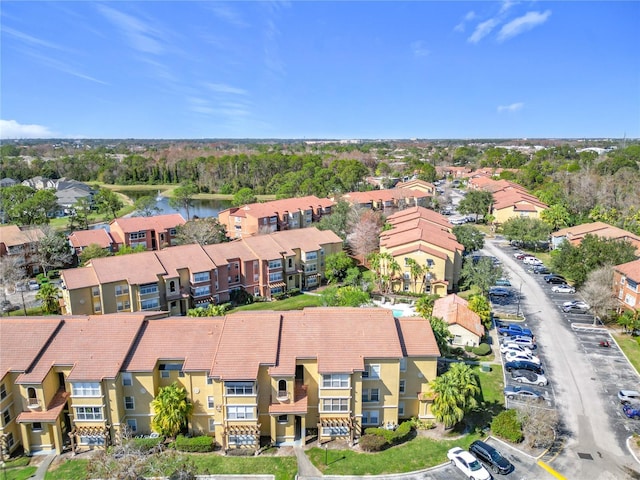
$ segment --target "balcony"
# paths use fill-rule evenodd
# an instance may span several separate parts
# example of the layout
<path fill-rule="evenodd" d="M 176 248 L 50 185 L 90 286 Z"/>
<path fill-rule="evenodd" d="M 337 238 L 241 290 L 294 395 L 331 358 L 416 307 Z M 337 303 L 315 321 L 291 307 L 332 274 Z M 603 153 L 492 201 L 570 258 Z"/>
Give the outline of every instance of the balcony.
<path fill-rule="evenodd" d="M 37 398 L 28 398 L 27 403 L 27 407 L 32 411 L 37 411 L 41 410 L 41 405 Z"/>
<path fill-rule="evenodd" d="M 285 390 L 281 390 L 283 391 L 278 391 L 276 399 L 281 402 L 285 402 L 289 400 L 289 392 Z"/>

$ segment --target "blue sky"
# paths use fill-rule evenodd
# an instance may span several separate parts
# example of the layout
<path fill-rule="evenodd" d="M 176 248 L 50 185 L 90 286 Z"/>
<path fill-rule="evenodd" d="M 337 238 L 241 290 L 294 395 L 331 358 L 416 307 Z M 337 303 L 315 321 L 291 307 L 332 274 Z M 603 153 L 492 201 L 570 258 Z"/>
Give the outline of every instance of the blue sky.
<path fill-rule="evenodd" d="M 230 2 L 182 1 L 44 2 L 2 1 L 1 14 L 2 82 L 1 86 L 0 133 L 1 138 L 357 138 L 384 139 L 403 138 L 640 137 L 640 1 L 437 2 L 306 2 Z"/>

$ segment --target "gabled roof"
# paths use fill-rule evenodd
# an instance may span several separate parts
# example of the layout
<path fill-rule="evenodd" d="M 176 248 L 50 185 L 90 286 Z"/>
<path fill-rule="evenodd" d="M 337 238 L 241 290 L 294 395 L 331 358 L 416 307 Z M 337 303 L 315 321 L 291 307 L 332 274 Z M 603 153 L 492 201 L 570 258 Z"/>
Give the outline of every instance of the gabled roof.
<path fill-rule="evenodd" d="M 150 283 L 154 283 L 158 281 L 158 277 L 167 274 L 165 269 L 158 259 L 154 251 L 149 251 L 119 256 L 95 258 L 90 261 L 96 276 L 101 284 L 109 283 L 126 280 L 131 285 L 140 285 Z"/>
<path fill-rule="evenodd" d="M 4 244 L 8 247 L 25 245 L 30 244 L 35 242 L 44 236 L 44 234 L 40 228 L 29 228 L 21 229 L 15 225 L 8 225 L 4 226 L 0 226 L 0 242 Z"/>
<path fill-rule="evenodd" d="M 84 317 L 67 317 L 62 320 L 62 324 L 46 348 L 25 373 L 21 374 L 16 380 L 17 384 L 42 383 L 51 368 L 57 366 L 71 366 L 72 368 L 67 378 L 70 382 L 79 381 L 101 381 L 106 378 L 115 378 L 118 374 L 145 318 L 144 314 L 129 314 L 107 315 Z"/>
<path fill-rule="evenodd" d="M 245 239 L 240 239 L 220 244 L 206 245 L 202 247 L 216 265 L 224 265 L 228 264 L 230 260 L 239 259 L 244 262 L 257 260 L 259 259 L 253 251 L 244 242 Z"/>
<path fill-rule="evenodd" d="M 527 204 L 535 210 L 534 206 L 541 208 L 546 209 L 547 205 L 540 201 L 534 196 L 519 190 L 505 190 L 503 191 L 495 192 L 493 196 L 494 200 L 493 208 L 497 210 L 510 207 L 517 207 L 519 205 Z"/>
<path fill-rule="evenodd" d="M 613 268 L 624 275 L 628 278 L 633 280 L 637 283 L 640 283 L 640 259 L 618 265 Z"/>
<path fill-rule="evenodd" d="M 275 232 L 269 235 L 281 246 L 291 248 L 298 248 L 304 252 L 317 251 L 324 245 L 331 244 L 342 243 L 342 239 L 331 230 L 320 230 L 314 226 L 306 228 Z M 258 236 L 252 238 L 260 238 L 265 236 Z"/>
<path fill-rule="evenodd" d="M 301 211 L 312 209 L 332 207 L 336 204 L 333 200 L 326 198 L 320 198 L 312 195 L 312 196 L 299 197 L 277 200 L 261 203 L 255 203 L 249 204 L 239 207 L 233 207 L 222 211 L 232 216 L 242 217 L 251 216 L 257 218 L 269 217 L 277 214 L 282 215 L 285 211 L 292 212 Z"/>
<path fill-rule="evenodd" d="M 272 235 L 259 235 L 257 236 L 243 238 L 242 241 L 257 257 L 263 260 L 273 260 L 280 259 L 284 256 L 290 256 L 296 253 L 286 246 L 281 244 L 274 239 Z"/>
<path fill-rule="evenodd" d="M 10 317 L 1 317 L 0 322 L 0 381 L 10 372 L 23 372 L 27 370 L 63 321 L 59 318 L 40 318 L 30 317 L 26 318 Z"/>
<path fill-rule="evenodd" d="M 441 356 L 438 346 L 429 321 L 422 318 L 414 317 L 404 317 L 396 320 L 401 343 L 404 353 L 407 357 L 422 356 Z"/>
<path fill-rule="evenodd" d="M 109 233 L 105 229 L 100 228 L 96 229 L 76 231 L 71 233 L 68 238 L 71 245 L 75 248 L 83 248 L 95 243 L 102 248 L 109 248 L 114 243 Z"/>
<path fill-rule="evenodd" d="M 457 324 L 472 333 L 480 337 L 484 335 L 485 330 L 479 315 L 468 308 L 468 302 L 454 294 L 450 294 L 445 297 L 437 299 L 434 304 L 432 316 L 442 319 L 450 325 Z"/>
<path fill-rule="evenodd" d="M 579 244 L 585 236 L 589 234 L 608 239 L 628 241 L 635 246 L 637 255 L 640 255 L 640 236 L 628 231 L 622 229 L 618 227 L 612 226 L 603 222 L 594 222 L 565 228 L 552 233 L 552 237 L 557 238 L 565 237 L 571 244 Z"/>
<path fill-rule="evenodd" d="M 187 269 L 192 273 L 196 273 L 210 271 L 216 268 L 216 264 L 212 260 L 207 254 L 201 245 L 197 244 L 189 244 L 172 247 L 154 252 L 166 272 L 166 277 L 177 277 L 179 274 L 178 270 Z"/>
<path fill-rule="evenodd" d="M 460 251 L 464 250 L 463 245 L 458 242 L 454 234 L 447 230 L 439 226 L 422 219 L 413 220 L 414 223 L 406 222 L 387 231 L 382 232 L 380 236 L 380 246 L 389 249 L 403 245 L 414 243 L 421 241 L 427 244 L 439 247 L 451 252 Z"/>
<path fill-rule="evenodd" d="M 452 225 L 445 216 L 427 208 L 419 206 L 414 206 L 397 212 L 387 217 L 386 222 L 392 225 L 397 226 L 405 222 L 420 219 L 422 219 L 440 226 L 448 230 L 452 230 Z"/>
<path fill-rule="evenodd" d="M 85 288 L 94 286 L 98 286 L 100 282 L 97 277 L 93 268 L 89 266 L 76 268 L 60 270 L 60 272 L 65 288 L 72 290 Z"/>
<path fill-rule="evenodd" d="M 185 219 L 178 213 L 172 214 L 159 215 L 148 217 L 126 217 L 118 218 L 110 222 L 110 225 L 119 227 L 124 233 L 153 230 L 158 232 L 170 229 L 186 223 Z"/>

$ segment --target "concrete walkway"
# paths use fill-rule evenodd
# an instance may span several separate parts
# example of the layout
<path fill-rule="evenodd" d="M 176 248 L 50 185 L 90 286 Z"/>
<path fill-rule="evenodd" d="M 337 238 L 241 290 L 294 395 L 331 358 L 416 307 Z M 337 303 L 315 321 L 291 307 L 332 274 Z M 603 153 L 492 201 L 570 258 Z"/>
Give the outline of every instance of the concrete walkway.
<path fill-rule="evenodd" d="M 44 480 L 49 467 L 52 462 L 56 456 L 55 454 L 51 454 L 46 456 L 39 465 L 35 473 L 31 478 L 37 480 Z"/>
<path fill-rule="evenodd" d="M 323 477 L 322 473 L 317 469 L 309 459 L 301 446 L 294 446 L 293 449 L 297 459 L 298 473 L 297 478 L 301 480 L 312 480 L 319 479 Z"/>

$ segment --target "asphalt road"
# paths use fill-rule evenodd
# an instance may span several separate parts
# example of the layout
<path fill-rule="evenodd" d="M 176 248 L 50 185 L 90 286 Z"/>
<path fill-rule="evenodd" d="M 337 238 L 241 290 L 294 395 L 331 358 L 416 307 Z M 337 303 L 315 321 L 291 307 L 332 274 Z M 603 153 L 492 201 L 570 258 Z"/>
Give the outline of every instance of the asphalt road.
<path fill-rule="evenodd" d="M 640 479 L 640 467 L 626 449 L 625 441 L 633 428 L 619 427 L 622 420 L 616 412 L 615 397 L 616 389 L 638 385 L 639 379 L 628 364 L 612 361 L 611 364 L 626 372 L 623 385 L 618 385 L 607 377 L 607 370 L 603 370 L 599 360 L 600 352 L 595 355 L 586 346 L 596 345 L 602 333 L 576 332 L 571 324 L 577 322 L 589 325 L 593 320 L 589 315 L 563 314 L 557 303 L 579 297 L 571 294 L 552 294 L 549 287 L 540 277 L 527 272 L 525 266 L 513 257 L 514 250 L 504 240 L 486 239 L 484 252 L 500 259 L 505 270 L 509 272 L 512 285 L 522 286 L 521 306 L 544 354 L 545 372 L 553 387 L 555 403 L 563 423 L 562 448 L 557 456 L 546 460 L 556 471 L 571 479 Z"/>

